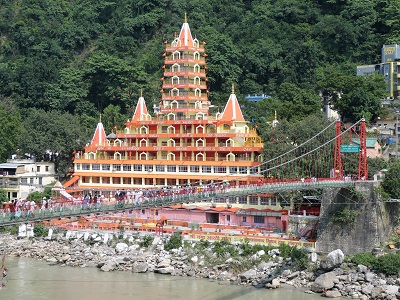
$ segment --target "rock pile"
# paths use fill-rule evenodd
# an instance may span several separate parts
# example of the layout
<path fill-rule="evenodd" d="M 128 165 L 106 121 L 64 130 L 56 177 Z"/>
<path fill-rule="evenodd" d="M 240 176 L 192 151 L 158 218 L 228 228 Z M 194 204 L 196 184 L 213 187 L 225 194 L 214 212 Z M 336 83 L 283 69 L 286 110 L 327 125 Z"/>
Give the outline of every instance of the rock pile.
<path fill-rule="evenodd" d="M 164 247 L 167 237 L 155 237 L 149 248 L 141 246 L 144 238 L 139 235 L 120 240 L 111 239 L 105 244 L 97 233 L 91 233 L 86 240 L 81 236 L 71 239 L 67 239 L 61 235 L 56 236 L 51 239 L 43 238 L 20 239 L 8 234 L 3 234 L 0 239 L 0 253 L 43 260 L 51 264 L 78 267 L 96 267 L 105 272 L 116 271 L 128 271 L 138 273 L 152 272 L 177 276 L 189 276 L 203 278 L 240 285 L 251 285 L 262 288 L 276 288 L 285 287 L 302 288 L 309 293 L 320 293 L 329 298 L 346 297 L 354 299 L 398 299 L 400 295 L 399 291 L 400 277 L 372 273 L 368 268 L 362 265 L 354 266 L 344 263 L 344 255 L 340 249 L 332 252 L 322 261 L 317 261 L 313 271 L 309 270 L 299 271 L 293 268 L 290 259 L 281 257 L 278 249 L 273 249 L 266 254 L 263 249 L 249 259 L 255 262 L 244 272 L 238 272 L 241 262 L 232 257 L 227 258 L 224 262 L 211 266 L 206 266 L 205 257 L 195 254 L 190 251 L 195 242 L 187 240 L 188 246 L 166 251 Z M 272 260 L 260 262 L 260 257 L 266 255 L 270 256 Z M 212 252 L 211 248 L 204 251 Z"/>

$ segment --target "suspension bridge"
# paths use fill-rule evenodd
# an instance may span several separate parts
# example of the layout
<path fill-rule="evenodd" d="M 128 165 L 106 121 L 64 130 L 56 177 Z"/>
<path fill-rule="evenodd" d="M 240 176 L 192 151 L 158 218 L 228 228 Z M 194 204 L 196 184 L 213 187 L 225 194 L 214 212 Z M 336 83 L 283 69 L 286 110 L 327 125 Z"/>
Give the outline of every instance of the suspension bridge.
<path fill-rule="evenodd" d="M 302 190 L 311 190 L 352 186 L 356 180 L 368 180 L 368 174 L 365 121 L 363 119 L 345 129 L 340 121 L 335 121 L 309 139 L 299 144 L 292 141 L 276 141 L 284 143 L 291 149 L 280 155 L 267 160 L 261 164 L 261 172 L 266 179 L 256 184 L 235 186 L 223 176 L 217 178 L 211 183 L 202 183 L 197 186 L 177 187 L 173 188 L 161 187 L 146 190 L 146 194 L 138 201 L 127 199 L 108 204 L 102 203 L 84 203 L 70 196 L 71 201 L 57 202 L 46 208 L 39 205 L 35 206 L 16 208 L 12 211 L 4 206 L 0 213 L 0 227 L 9 225 L 48 220 L 55 218 L 69 218 L 95 214 L 100 215 L 149 208 L 159 208 L 179 204 L 202 203 L 200 202 L 234 204 L 239 203 L 238 199 L 277 193 Z M 354 145 L 353 136 L 356 136 L 357 141 Z"/>

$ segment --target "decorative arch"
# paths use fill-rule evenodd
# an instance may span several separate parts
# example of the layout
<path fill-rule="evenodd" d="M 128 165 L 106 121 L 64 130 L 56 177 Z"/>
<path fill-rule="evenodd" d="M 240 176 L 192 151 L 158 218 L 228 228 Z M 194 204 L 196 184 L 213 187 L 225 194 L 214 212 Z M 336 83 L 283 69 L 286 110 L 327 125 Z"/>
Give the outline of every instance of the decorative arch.
<path fill-rule="evenodd" d="M 229 161 L 234 162 L 235 160 L 235 155 L 232 153 L 228 153 L 226 156 L 226 160 Z"/>
<path fill-rule="evenodd" d="M 205 113 L 201 112 L 198 112 L 195 117 L 196 120 L 203 120 L 207 119 L 205 117 Z"/>
<path fill-rule="evenodd" d="M 196 147 L 204 147 L 205 145 L 205 141 L 204 140 L 200 138 L 201 139 L 197 139 L 196 142 Z M 200 144 L 201 142 L 201 146 Z"/>
<path fill-rule="evenodd" d="M 107 146 L 111 146 L 111 143 L 109 139 L 106 139 L 105 143 Z"/>
<path fill-rule="evenodd" d="M 175 114 L 171 112 L 171 114 L 170 112 L 167 116 L 168 120 L 175 120 L 176 118 Z"/>
<path fill-rule="evenodd" d="M 200 65 L 199 64 L 195 64 L 193 67 L 193 71 L 199 73 L 200 73 Z"/>
<path fill-rule="evenodd" d="M 141 114 L 140 116 L 140 120 L 143 121 L 147 121 L 152 119 L 151 115 L 149 114 Z"/>
<path fill-rule="evenodd" d="M 122 144 L 122 141 L 119 139 L 115 139 L 113 143 L 113 146 L 120 146 L 121 148 Z"/>
<path fill-rule="evenodd" d="M 143 152 L 139 154 L 139 160 L 148 160 L 148 154 L 145 152 Z"/>
<path fill-rule="evenodd" d="M 148 147 L 148 140 L 143 138 L 143 139 L 140 140 L 139 145 L 140 147 L 144 147 L 142 146 L 147 147 Z"/>
<path fill-rule="evenodd" d="M 122 156 L 120 152 L 115 152 L 113 156 L 114 160 L 121 160 L 122 158 Z"/>
<path fill-rule="evenodd" d="M 175 161 L 175 154 L 171 152 L 170 151 L 167 155 L 167 160 L 174 161 Z"/>
<path fill-rule="evenodd" d="M 172 72 L 180 72 L 180 65 L 176 63 L 173 65 L 172 66 Z"/>
<path fill-rule="evenodd" d="M 201 97 L 201 90 L 202 89 L 196 88 L 194 92 L 196 98 L 197 97 Z"/>
<path fill-rule="evenodd" d="M 180 78 L 179 77 L 175 75 L 175 77 L 174 75 L 171 79 L 171 83 L 174 84 L 179 84 L 180 82 Z"/>
<path fill-rule="evenodd" d="M 235 142 L 234 141 L 232 138 L 228 138 L 230 139 L 226 140 L 226 147 L 234 147 Z"/>
<path fill-rule="evenodd" d="M 172 101 L 170 105 L 171 109 L 175 108 L 179 108 L 179 104 L 178 101 L 174 100 L 175 101 Z"/>
<path fill-rule="evenodd" d="M 203 133 L 204 133 L 205 128 L 203 127 L 205 126 L 199 125 L 195 128 L 195 130 L 196 134 Z"/>
<path fill-rule="evenodd" d="M 175 134 L 176 132 L 176 130 L 174 126 L 172 125 L 170 125 L 167 129 L 167 133 L 170 134 Z"/>
<path fill-rule="evenodd" d="M 193 80 L 194 80 L 194 84 L 197 85 L 195 84 L 200 85 L 201 84 L 201 80 L 199 76 L 195 76 Z"/>
<path fill-rule="evenodd" d="M 205 161 L 205 155 L 202 153 L 197 153 L 196 156 L 196 161 Z"/>
<path fill-rule="evenodd" d="M 175 47 L 179 45 L 177 44 L 180 44 L 180 42 L 179 38 L 175 38 L 172 42 L 171 45 Z"/>
<path fill-rule="evenodd" d="M 178 51 L 176 51 L 172 53 L 172 56 L 173 60 L 180 59 L 181 55 L 182 54 Z"/>
<path fill-rule="evenodd" d="M 140 129 L 140 134 L 148 134 L 148 127 L 146 126 L 141 126 Z"/>
<path fill-rule="evenodd" d="M 175 141 L 174 139 L 169 139 L 167 142 L 167 146 L 171 147 L 175 147 L 176 142 Z"/>
<path fill-rule="evenodd" d="M 200 53 L 197 51 L 193 53 L 193 56 L 194 60 L 200 60 Z"/>
<path fill-rule="evenodd" d="M 223 114 L 221 112 L 217 112 L 216 114 L 216 118 L 217 120 L 221 118 Z"/>
<path fill-rule="evenodd" d="M 173 96 L 179 96 L 179 89 L 177 88 L 173 88 L 172 90 L 171 88 L 170 95 Z"/>
<path fill-rule="evenodd" d="M 197 109 L 201 109 L 202 107 L 202 101 L 197 100 L 196 102 L 195 100 L 195 108 Z"/>
<path fill-rule="evenodd" d="M 96 153 L 91 151 L 91 152 L 88 153 L 88 159 L 96 159 Z"/>
<path fill-rule="evenodd" d="M 199 42 L 197 38 L 196 38 L 194 39 L 193 40 L 193 46 L 195 47 L 199 47 Z"/>

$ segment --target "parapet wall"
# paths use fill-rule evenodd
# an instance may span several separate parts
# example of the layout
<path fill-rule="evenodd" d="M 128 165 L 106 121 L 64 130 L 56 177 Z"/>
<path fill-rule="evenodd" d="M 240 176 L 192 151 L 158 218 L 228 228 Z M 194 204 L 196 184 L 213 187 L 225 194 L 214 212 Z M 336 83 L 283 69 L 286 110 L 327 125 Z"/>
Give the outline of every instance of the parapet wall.
<path fill-rule="evenodd" d="M 317 236 L 316 251 L 322 253 L 327 253 L 336 249 L 340 249 L 346 254 L 353 254 L 359 252 L 368 252 L 379 245 L 387 239 L 388 235 L 392 233 L 394 229 L 394 225 L 400 208 L 400 203 L 385 203 L 381 201 L 376 189 L 379 185 L 378 181 L 356 182 L 355 188 L 339 188 L 325 189 L 322 197 L 321 210 Z M 332 215 L 343 208 L 351 210 L 356 210 L 358 213 L 353 222 L 345 223 L 332 222 Z"/>

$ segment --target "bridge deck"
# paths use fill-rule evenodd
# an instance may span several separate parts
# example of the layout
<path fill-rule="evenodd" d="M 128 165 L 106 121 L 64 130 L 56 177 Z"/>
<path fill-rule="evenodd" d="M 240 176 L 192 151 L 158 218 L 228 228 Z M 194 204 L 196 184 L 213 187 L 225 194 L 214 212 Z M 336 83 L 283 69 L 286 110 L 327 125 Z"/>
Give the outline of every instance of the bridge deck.
<path fill-rule="evenodd" d="M 210 203 L 219 199 L 228 199 L 231 197 L 237 197 L 251 195 L 256 195 L 289 191 L 296 190 L 306 190 L 327 188 L 334 187 L 342 187 L 354 185 L 354 181 L 342 180 L 324 180 L 312 182 L 303 182 L 299 181 L 293 182 L 268 183 L 260 185 L 256 185 L 236 187 L 227 187 L 217 191 L 204 191 L 200 190 L 196 193 L 184 194 L 175 194 L 161 197 L 150 198 L 145 200 L 139 204 L 132 203 L 110 204 L 92 204 L 84 205 L 80 203 L 71 205 L 58 205 L 45 209 L 37 209 L 34 211 L 22 211 L 19 217 L 13 216 L 10 212 L 4 211 L 0 211 L 0 227 L 25 223 L 39 222 L 56 218 L 69 218 L 95 214 L 99 215 L 104 214 L 116 213 L 136 209 L 153 208 L 169 206 L 176 204 L 183 203 L 189 204 L 190 203 L 208 202 Z"/>

